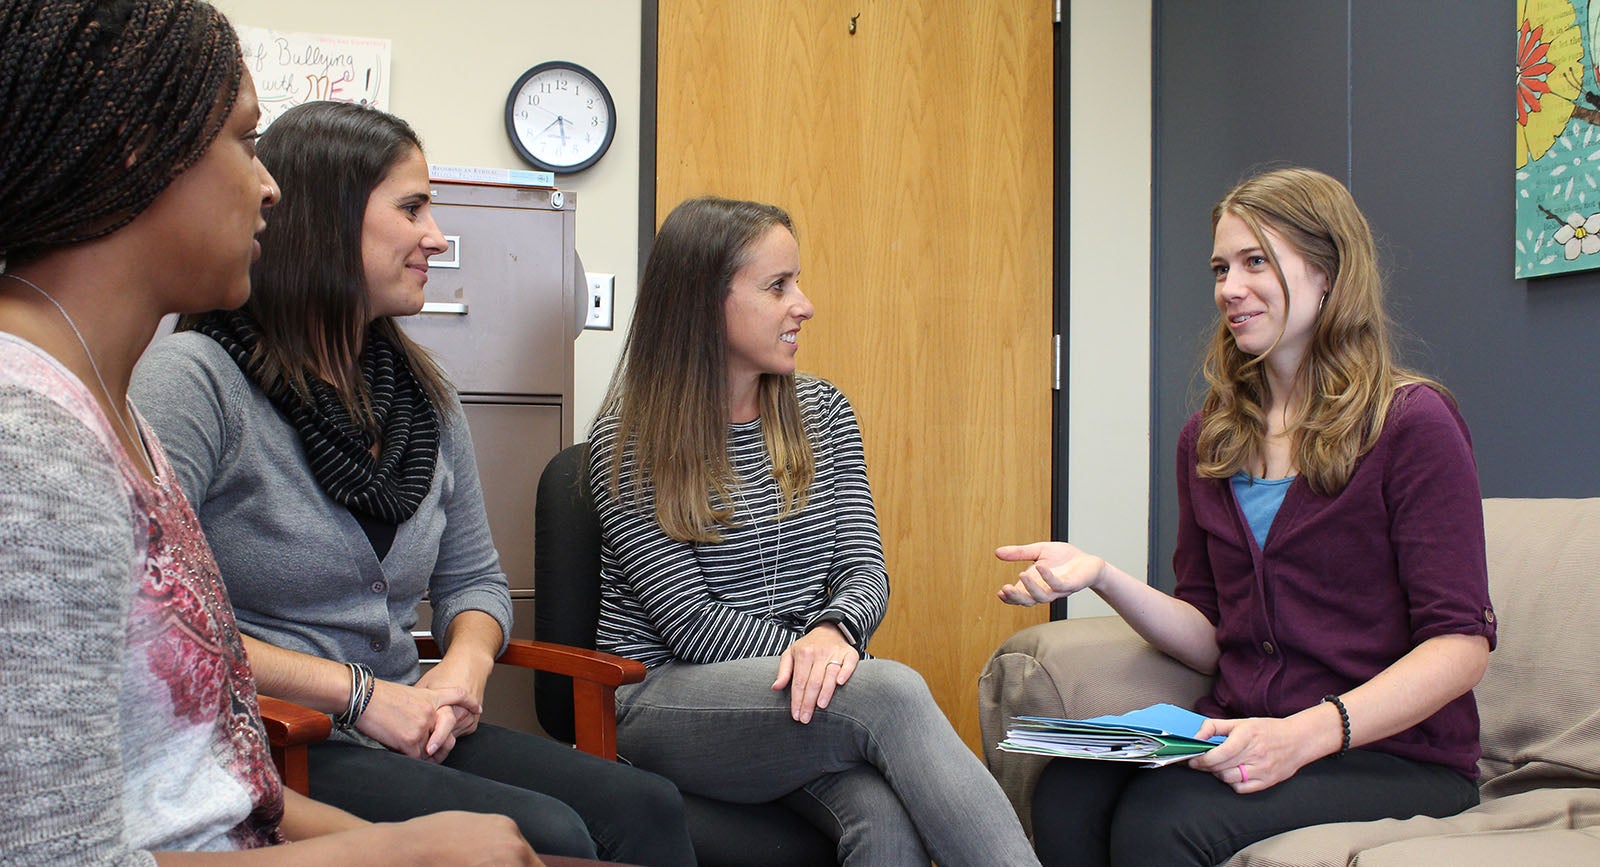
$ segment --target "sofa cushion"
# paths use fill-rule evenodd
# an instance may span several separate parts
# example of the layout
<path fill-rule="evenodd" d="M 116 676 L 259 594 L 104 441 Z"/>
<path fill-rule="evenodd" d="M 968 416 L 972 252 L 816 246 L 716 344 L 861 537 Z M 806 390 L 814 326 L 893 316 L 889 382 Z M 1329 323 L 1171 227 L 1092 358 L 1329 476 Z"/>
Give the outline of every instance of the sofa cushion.
<path fill-rule="evenodd" d="M 1596 649 L 1600 644 L 1600 498 L 1592 499 L 1490 499 L 1484 501 L 1491 593 L 1499 623 L 1499 641 L 1476 693 L 1482 724 L 1482 792 L 1485 800 L 1548 786 L 1600 785 L 1600 666 L 1596 666 Z"/>
<path fill-rule="evenodd" d="M 1600 829 L 1591 828 L 1582 830 L 1506 831 L 1407 840 L 1375 848 L 1362 853 L 1352 862 L 1351 867 L 1416 867 L 1432 864 L 1453 867 L 1503 867 L 1514 864 L 1560 865 L 1600 865 Z"/>
<path fill-rule="evenodd" d="M 1225 867 L 1344 867 L 1356 865 L 1475 865 L 1600 863 L 1600 858 L 1569 860 L 1546 855 L 1572 850 L 1600 853 L 1600 805 L 1600 789 L 1542 789 L 1489 801 L 1455 816 L 1439 819 L 1427 817 L 1318 825 L 1284 833 L 1252 845 L 1225 862 Z M 1493 857 L 1479 857 L 1476 847 L 1481 839 L 1484 852 L 1498 853 Z"/>

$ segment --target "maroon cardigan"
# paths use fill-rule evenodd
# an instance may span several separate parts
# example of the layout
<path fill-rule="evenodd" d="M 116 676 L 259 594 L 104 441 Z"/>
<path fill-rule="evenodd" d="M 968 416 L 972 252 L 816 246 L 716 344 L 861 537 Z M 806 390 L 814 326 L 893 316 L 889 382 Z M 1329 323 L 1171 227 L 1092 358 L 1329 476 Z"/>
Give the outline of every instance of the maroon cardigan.
<path fill-rule="evenodd" d="M 1220 655 L 1213 691 L 1197 703 L 1198 712 L 1213 717 L 1287 716 L 1366 682 L 1426 639 L 1445 634 L 1483 635 L 1493 648 L 1497 631 L 1489 597 L 1481 498 L 1467 425 L 1448 399 L 1429 387 L 1414 384 L 1398 392 L 1376 445 L 1359 462 L 1344 490 L 1332 497 L 1313 494 L 1302 477 L 1292 482 L 1263 547 L 1256 543 L 1226 479 L 1204 479 L 1195 474 L 1199 413 L 1186 424 L 1178 445 L 1179 530 L 1175 555 L 1176 596 L 1197 607 L 1215 626 Z M 1477 705 L 1470 691 L 1412 728 L 1362 747 L 1447 766 L 1475 780 L 1479 755 Z"/>

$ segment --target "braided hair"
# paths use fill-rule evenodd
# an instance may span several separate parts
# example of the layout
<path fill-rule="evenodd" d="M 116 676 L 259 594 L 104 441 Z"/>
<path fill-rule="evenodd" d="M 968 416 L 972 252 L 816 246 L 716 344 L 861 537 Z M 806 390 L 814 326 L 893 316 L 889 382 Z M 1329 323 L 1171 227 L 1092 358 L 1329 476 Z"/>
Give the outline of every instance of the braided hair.
<path fill-rule="evenodd" d="M 0 256 L 11 260 L 103 236 L 125 226 L 154 201 L 169 183 L 202 156 L 230 114 L 242 76 L 243 62 L 236 34 L 221 12 L 199 0 L 0 0 Z"/>

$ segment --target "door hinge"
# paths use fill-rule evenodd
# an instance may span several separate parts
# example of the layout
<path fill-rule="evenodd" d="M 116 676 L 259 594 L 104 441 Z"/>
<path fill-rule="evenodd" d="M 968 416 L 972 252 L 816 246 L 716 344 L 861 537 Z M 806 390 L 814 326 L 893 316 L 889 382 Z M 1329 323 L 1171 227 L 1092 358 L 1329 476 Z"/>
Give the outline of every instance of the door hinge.
<path fill-rule="evenodd" d="M 1053 371 L 1052 378 L 1054 391 L 1059 391 L 1061 387 L 1060 377 L 1061 363 L 1061 335 L 1056 333 L 1053 337 L 1053 362 L 1052 360 Z"/>

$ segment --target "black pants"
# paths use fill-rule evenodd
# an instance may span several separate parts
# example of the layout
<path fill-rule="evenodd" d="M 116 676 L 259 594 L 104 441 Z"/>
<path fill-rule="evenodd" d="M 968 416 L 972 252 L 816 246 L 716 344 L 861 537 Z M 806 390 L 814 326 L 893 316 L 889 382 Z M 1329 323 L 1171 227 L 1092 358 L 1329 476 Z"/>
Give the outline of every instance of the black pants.
<path fill-rule="evenodd" d="M 1450 768 L 1357 749 L 1339 758 L 1328 757 L 1303 767 L 1295 776 L 1264 791 L 1241 795 L 1211 775 L 1179 764 L 1157 769 L 1106 761 L 1055 759 L 1047 765 L 1034 792 L 1032 807 L 1035 846 L 1044 867 L 1102 867 L 1176 867 L 1183 864 L 1204 867 L 1219 864 L 1250 844 L 1288 830 L 1331 822 L 1452 815 L 1479 803 L 1476 785 Z"/>
<path fill-rule="evenodd" d="M 503 814 L 514 820 L 537 853 L 614 860 L 651 867 L 693 867 L 695 860 L 678 789 L 664 778 L 626 765 L 606 761 L 542 737 L 481 723 L 476 733 L 459 739 L 442 766 L 396 753 L 347 743 L 328 742 L 309 747 L 311 796 L 370 821 L 400 821 L 449 809 Z"/>

